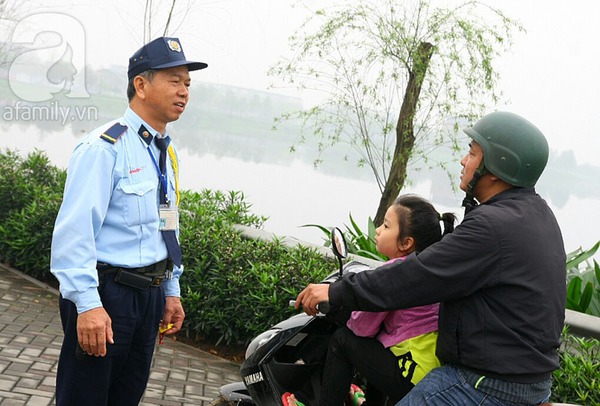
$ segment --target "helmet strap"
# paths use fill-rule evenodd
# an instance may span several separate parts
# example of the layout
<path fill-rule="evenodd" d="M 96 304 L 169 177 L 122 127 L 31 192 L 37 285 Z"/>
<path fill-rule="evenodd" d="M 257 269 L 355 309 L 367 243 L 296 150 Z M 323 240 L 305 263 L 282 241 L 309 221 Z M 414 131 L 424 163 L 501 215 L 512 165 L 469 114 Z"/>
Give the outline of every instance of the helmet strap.
<path fill-rule="evenodd" d="M 465 198 L 463 199 L 462 206 L 465 207 L 465 215 L 478 206 L 479 203 L 476 200 L 473 193 L 475 187 L 480 178 L 488 172 L 482 159 L 477 169 L 475 170 L 472 178 L 468 184 Z"/>

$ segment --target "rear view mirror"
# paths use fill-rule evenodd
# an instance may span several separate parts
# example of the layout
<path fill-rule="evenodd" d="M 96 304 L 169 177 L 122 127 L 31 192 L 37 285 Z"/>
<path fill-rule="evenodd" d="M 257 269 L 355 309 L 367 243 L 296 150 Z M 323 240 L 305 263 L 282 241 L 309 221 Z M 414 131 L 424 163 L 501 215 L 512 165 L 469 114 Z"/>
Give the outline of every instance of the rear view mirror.
<path fill-rule="evenodd" d="M 338 258 L 339 266 L 340 278 L 343 274 L 343 268 L 342 259 L 345 259 L 348 255 L 348 247 L 344 236 L 342 231 L 338 227 L 334 227 L 331 232 L 331 244 L 334 255 Z"/>

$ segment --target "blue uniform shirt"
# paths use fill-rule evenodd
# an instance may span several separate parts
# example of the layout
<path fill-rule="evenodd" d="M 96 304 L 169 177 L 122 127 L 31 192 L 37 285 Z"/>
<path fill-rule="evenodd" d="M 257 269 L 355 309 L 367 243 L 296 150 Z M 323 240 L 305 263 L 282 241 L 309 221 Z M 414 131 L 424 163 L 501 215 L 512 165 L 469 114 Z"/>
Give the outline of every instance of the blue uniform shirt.
<path fill-rule="evenodd" d="M 167 249 L 159 228 L 159 174 L 148 152 L 148 148 L 158 163 L 160 152 L 153 141 L 149 147 L 137 133 L 143 124 L 152 136 L 158 134 L 128 107 L 123 117 L 94 130 L 76 146 L 69 163 L 63 201 L 57 217 L 53 234 L 51 257 L 51 271 L 59 281 L 62 297 L 76 303 L 78 314 L 102 306 L 98 291 L 97 262 L 132 268 L 149 265 L 168 258 Z M 172 279 L 163 281 L 166 296 L 180 296 L 179 278 L 183 270 L 183 266 L 174 270 Z M 116 122 L 126 125 L 127 129 L 113 145 L 99 137 Z M 168 195 L 171 202 L 176 202 L 175 181 L 171 158 L 167 156 Z"/>

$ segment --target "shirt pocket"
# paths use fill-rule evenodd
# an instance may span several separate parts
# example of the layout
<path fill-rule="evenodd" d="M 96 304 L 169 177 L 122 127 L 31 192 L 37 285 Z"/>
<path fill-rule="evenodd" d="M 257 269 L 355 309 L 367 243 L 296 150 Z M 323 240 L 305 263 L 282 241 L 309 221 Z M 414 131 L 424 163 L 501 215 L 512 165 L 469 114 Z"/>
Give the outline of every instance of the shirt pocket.
<path fill-rule="evenodd" d="M 129 226 L 142 225 L 154 222 L 158 222 L 157 183 L 150 180 L 133 183 L 127 179 L 123 179 L 118 184 L 116 188 L 121 195 L 122 201 L 122 206 L 125 223 Z"/>

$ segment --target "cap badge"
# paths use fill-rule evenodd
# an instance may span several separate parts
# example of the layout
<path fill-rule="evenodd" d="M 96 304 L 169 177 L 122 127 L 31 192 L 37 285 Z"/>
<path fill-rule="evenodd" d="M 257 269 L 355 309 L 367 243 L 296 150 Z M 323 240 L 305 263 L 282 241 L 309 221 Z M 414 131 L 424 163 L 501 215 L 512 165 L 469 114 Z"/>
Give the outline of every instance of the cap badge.
<path fill-rule="evenodd" d="M 169 47 L 172 51 L 179 52 L 181 52 L 182 51 L 179 42 L 178 42 L 174 40 L 168 40 L 167 43 Z"/>

